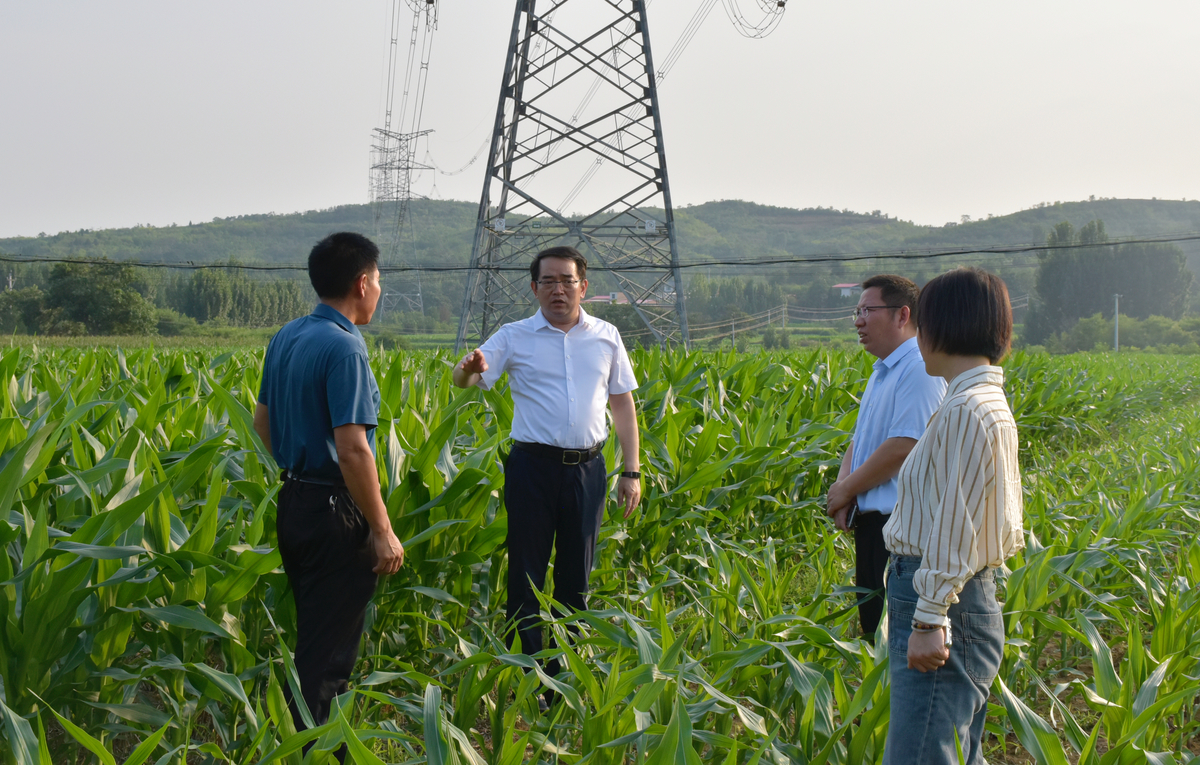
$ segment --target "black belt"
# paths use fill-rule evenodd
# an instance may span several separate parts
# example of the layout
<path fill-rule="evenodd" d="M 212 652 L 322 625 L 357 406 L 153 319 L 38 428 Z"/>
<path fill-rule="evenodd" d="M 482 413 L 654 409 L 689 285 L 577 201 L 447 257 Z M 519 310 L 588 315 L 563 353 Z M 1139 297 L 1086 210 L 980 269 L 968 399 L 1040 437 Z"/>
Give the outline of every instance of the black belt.
<path fill-rule="evenodd" d="M 513 446 L 539 457 L 551 459 L 564 465 L 576 465 L 585 463 L 600 455 L 604 444 L 599 444 L 587 449 L 565 449 L 553 446 L 536 443 L 524 442 L 513 440 Z"/>
<path fill-rule="evenodd" d="M 281 473 L 281 479 L 285 482 L 290 481 L 313 485 L 337 488 L 346 488 L 345 480 L 336 480 L 323 478 L 319 478 L 293 474 L 291 471 L 284 469 Z"/>

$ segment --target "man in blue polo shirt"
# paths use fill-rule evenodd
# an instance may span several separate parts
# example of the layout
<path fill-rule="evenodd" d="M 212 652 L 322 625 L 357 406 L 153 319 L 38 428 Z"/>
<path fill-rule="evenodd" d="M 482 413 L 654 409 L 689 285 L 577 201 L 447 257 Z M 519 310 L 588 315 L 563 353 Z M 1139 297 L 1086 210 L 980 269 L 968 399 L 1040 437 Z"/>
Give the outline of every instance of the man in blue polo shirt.
<path fill-rule="evenodd" d="M 320 302 L 310 315 L 287 323 L 269 343 L 254 421 L 255 429 L 283 471 L 283 485 L 277 500 L 277 537 L 284 568 L 294 595 L 297 614 L 296 665 L 305 702 L 316 725 L 327 722 L 332 698 L 346 690 L 357 656 L 367 606 L 374 593 L 377 574 L 394 574 L 403 562 L 404 550 L 393 532 L 381 494 L 375 457 L 375 433 L 380 396 L 358 326 L 370 323 L 380 295 L 377 247 L 369 239 L 354 233 L 336 233 L 319 242 L 310 253 L 307 270 Z M 305 728 L 293 698 L 288 703 L 298 731 Z"/>
<path fill-rule="evenodd" d="M 916 337 L 916 309 L 919 290 L 911 280 L 897 275 L 876 275 L 864 281 L 854 318 L 860 344 L 877 359 L 861 401 L 854 437 L 843 458 L 837 480 L 829 489 L 827 511 L 839 529 L 846 531 L 849 511 L 857 503 L 857 514 L 853 526 L 856 550 L 856 586 L 878 592 L 859 605 L 860 624 L 865 638 L 872 643 L 885 606 L 882 593 L 889 554 L 883 542 L 883 528 L 895 506 L 897 495 L 896 477 L 903 462 L 918 441 L 946 391 L 945 380 L 927 375 Z"/>

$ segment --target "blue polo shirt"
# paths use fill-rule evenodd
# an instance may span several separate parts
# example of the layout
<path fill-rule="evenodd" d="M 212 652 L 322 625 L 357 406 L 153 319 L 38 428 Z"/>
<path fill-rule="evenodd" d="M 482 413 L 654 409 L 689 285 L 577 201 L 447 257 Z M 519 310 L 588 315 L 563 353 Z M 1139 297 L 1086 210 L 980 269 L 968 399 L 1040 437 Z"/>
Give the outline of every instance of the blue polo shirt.
<path fill-rule="evenodd" d="M 876 361 L 861 402 L 854 435 L 851 469 L 856 471 L 888 438 L 905 437 L 920 440 L 930 419 L 940 404 L 947 387 L 943 378 L 928 376 L 916 338 L 910 338 L 900 345 L 887 357 Z M 874 511 L 889 514 L 893 511 L 897 498 L 897 481 L 895 477 L 856 497 L 860 510 L 866 512 Z"/>
<path fill-rule="evenodd" d="M 274 458 L 279 465 L 296 475 L 323 480 L 342 480 L 332 429 L 347 424 L 367 425 L 368 442 L 374 453 L 380 393 L 369 363 L 366 345 L 357 327 L 337 310 L 323 303 L 317 305 L 311 314 L 288 323 L 272 338 L 267 349 L 258 401 L 267 407 Z"/>

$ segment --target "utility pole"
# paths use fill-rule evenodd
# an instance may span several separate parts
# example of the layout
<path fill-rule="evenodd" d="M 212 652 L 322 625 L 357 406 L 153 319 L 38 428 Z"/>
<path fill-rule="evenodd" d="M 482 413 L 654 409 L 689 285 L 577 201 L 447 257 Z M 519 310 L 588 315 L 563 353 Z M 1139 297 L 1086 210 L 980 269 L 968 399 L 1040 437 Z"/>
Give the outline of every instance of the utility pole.
<path fill-rule="evenodd" d="M 537 251 L 556 245 L 571 245 L 583 253 L 593 266 L 604 267 L 658 344 L 689 341 L 654 65 L 643 0 L 601 2 L 517 0 L 486 169 L 456 346 L 459 352 L 483 341 L 504 323 L 530 315 L 533 305 L 528 268 Z M 588 279 L 601 291 L 608 292 L 598 274 Z"/>
<path fill-rule="evenodd" d="M 1114 351 L 1119 353 L 1119 300 L 1122 295 L 1118 294 L 1114 294 Z"/>

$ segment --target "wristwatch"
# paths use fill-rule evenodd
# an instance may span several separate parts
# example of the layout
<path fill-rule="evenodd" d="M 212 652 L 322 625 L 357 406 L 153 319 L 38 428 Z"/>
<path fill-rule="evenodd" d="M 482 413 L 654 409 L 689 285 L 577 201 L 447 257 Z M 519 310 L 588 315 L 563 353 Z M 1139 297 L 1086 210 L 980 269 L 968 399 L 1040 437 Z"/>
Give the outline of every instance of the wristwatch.
<path fill-rule="evenodd" d="M 624 471 L 620 473 L 620 477 L 624 478 L 637 479 L 641 479 L 641 471 Z"/>

